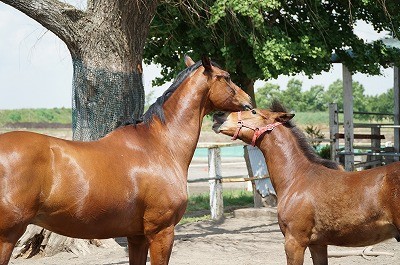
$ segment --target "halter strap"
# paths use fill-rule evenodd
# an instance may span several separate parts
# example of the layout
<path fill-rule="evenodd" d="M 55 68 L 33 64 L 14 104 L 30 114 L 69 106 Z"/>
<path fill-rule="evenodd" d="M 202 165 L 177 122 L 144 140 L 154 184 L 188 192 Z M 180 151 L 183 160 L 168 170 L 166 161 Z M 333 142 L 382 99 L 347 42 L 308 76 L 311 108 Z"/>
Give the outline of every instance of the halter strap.
<path fill-rule="evenodd" d="M 244 127 L 250 129 L 254 131 L 251 144 L 253 146 L 255 146 L 256 140 L 263 134 L 268 131 L 272 131 L 274 129 L 278 126 L 284 124 L 281 122 L 277 122 L 270 124 L 267 125 L 263 127 L 255 127 L 245 124 L 241 118 L 241 111 L 238 112 L 238 117 L 237 128 L 235 134 L 233 135 L 232 140 L 236 140 L 237 139 L 241 129 Z"/>

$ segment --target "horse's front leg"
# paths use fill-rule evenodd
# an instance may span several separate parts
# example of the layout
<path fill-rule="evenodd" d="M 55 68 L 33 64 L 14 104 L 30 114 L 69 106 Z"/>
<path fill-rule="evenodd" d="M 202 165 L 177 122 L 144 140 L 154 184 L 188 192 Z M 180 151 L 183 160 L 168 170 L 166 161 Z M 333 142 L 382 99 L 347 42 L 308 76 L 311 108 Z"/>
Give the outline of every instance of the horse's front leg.
<path fill-rule="evenodd" d="M 127 237 L 128 241 L 129 259 L 129 264 L 132 265 L 145 265 L 147 261 L 148 248 L 149 246 L 148 242 L 145 236 L 141 235 L 143 236 L 137 236 Z"/>
<path fill-rule="evenodd" d="M 302 244 L 292 236 L 286 234 L 285 237 L 285 249 L 287 261 L 287 265 L 302 265 L 304 262 L 304 251 L 305 253 L 306 246 Z"/>
<path fill-rule="evenodd" d="M 13 249 L 16 243 L 16 241 L 14 242 L 8 242 L 8 240 L 5 240 L 0 238 L 0 265 L 4 265 L 8 264 L 9 260 L 10 260 Z"/>
<path fill-rule="evenodd" d="M 310 245 L 309 247 L 314 265 L 328 265 L 328 264 L 327 245 Z"/>
<path fill-rule="evenodd" d="M 5 226 L 1 225 L 0 226 L 0 231 L 3 231 L 0 235 L 0 265 L 4 265 L 8 264 L 12 254 L 12 252 L 18 240 L 23 234 L 25 231 L 27 226 L 25 224 L 21 224 L 7 229 L 1 229 Z"/>
<path fill-rule="evenodd" d="M 149 235 L 148 239 L 150 243 L 150 257 L 151 265 L 164 265 L 168 264 L 172 250 L 174 239 L 174 226 L 172 225 L 155 234 Z"/>

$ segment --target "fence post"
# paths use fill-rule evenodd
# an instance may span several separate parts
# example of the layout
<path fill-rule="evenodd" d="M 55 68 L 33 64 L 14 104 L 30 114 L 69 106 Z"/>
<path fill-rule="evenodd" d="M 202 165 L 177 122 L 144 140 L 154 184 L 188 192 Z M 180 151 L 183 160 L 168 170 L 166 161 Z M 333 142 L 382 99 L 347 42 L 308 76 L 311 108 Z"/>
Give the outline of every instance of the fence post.
<path fill-rule="evenodd" d="M 210 199 L 211 219 L 218 220 L 222 218 L 224 211 L 223 206 L 222 185 L 221 166 L 220 147 L 212 147 L 208 149 L 208 162 L 209 166 L 208 169 L 209 177 L 214 179 L 209 181 L 210 189 Z"/>
<path fill-rule="evenodd" d="M 394 125 L 400 125 L 400 71 L 399 67 L 395 66 L 394 69 Z M 400 129 L 398 128 L 394 128 L 394 150 L 397 154 L 398 153 L 400 152 Z M 394 160 L 395 161 L 399 161 L 399 157 L 395 155 Z"/>
<path fill-rule="evenodd" d="M 337 153 L 339 149 L 339 140 L 340 139 L 336 138 L 336 134 L 339 133 L 338 108 L 337 103 L 330 103 L 329 106 L 329 120 L 330 140 L 330 154 L 331 160 L 338 162 L 339 162 L 339 158 L 337 155 Z"/>
<path fill-rule="evenodd" d="M 381 139 L 375 138 L 377 139 L 371 139 L 371 145 L 373 149 L 374 152 L 379 152 L 381 147 Z M 381 136 L 380 135 L 380 128 L 378 127 L 372 127 L 371 130 L 371 135 Z"/>
<path fill-rule="evenodd" d="M 343 69 L 343 81 L 344 93 L 343 104 L 344 120 L 345 154 L 345 169 L 348 171 L 354 171 L 354 150 L 353 146 L 354 138 L 353 112 L 353 96 L 352 79 L 352 75 L 348 68 L 342 63 Z"/>

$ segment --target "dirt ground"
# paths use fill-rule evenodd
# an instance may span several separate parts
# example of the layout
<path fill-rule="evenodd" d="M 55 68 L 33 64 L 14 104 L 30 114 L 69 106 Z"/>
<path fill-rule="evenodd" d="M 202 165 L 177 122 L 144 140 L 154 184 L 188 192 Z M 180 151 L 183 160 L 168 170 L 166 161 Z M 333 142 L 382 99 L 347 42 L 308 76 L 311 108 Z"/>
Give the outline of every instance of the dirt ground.
<path fill-rule="evenodd" d="M 265 208 L 261 210 L 247 209 L 241 210 L 234 216 L 230 216 L 220 222 L 204 221 L 177 226 L 175 240 L 170 264 L 177 265 L 201 265 L 230 265 L 234 264 L 240 265 L 255 264 L 282 265 L 286 264 L 283 244 L 284 240 L 277 224 L 277 218 L 270 209 Z M 79 264 L 92 265 L 96 264 L 117 265 L 128 265 L 128 258 L 123 240 L 121 244 L 113 248 L 93 248 L 92 253 L 84 256 L 77 256 L 71 253 L 61 253 L 51 257 L 12 260 L 9 264 L 22 265 L 49 265 L 62 264 L 71 265 Z M 378 252 L 388 252 L 394 256 L 380 255 L 376 257 L 356 255 L 338 258 L 329 258 L 329 265 L 367 265 L 371 264 L 388 265 L 400 264 L 400 244 L 393 239 L 374 246 L 373 251 Z M 361 253 L 364 248 L 347 248 L 329 247 L 329 251 L 341 252 L 350 250 Z M 311 265 L 312 263 L 309 253 L 307 249 L 304 264 Z"/>

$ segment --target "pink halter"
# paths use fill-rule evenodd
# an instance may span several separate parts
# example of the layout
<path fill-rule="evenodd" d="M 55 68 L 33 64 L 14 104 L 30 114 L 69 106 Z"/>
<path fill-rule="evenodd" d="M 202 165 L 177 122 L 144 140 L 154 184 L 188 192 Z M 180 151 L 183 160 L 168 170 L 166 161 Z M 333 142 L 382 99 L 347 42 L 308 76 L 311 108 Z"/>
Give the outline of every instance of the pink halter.
<path fill-rule="evenodd" d="M 274 122 L 276 123 L 269 124 L 263 127 L 254 127 L 246 124 L 242 121 L 241 116 L 241 111 L 239 111 L 238 114 L 237 130 L 236 131 L 232 138 L 232 140 L 236 140 L 238 137 L 240 130 L 244 127 L 253 130 L 254 132 L 252 139 L 251 145 L 254 146 L 255 146 L 256 140 L 263 134 L 268 131 L 271 131 L 276 127 L 283 124 L 284 123 L 278 122 Z"/>

